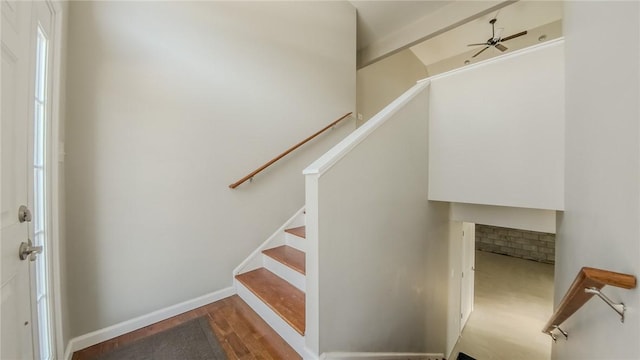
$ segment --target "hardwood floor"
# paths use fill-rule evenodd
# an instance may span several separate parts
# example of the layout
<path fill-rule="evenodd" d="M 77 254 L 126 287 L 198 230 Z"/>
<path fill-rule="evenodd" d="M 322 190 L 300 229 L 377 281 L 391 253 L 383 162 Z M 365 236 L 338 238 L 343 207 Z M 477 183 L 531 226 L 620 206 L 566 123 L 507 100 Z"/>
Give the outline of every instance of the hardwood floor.
<path fill-rule="evenodd" d="M 232 296 L 146 327 L 79 351 L 73 354 L 72 360 L 90 360 L 121 346 L 179 325 L 187 321 L 203 316 L 208 316 L 210 325 L 227 355 L 230 360 L 239 359 L 243 360 L 256 359 L 302 359 L 299 355 L 281 338 L 242 300 L 236 295 Z"/>

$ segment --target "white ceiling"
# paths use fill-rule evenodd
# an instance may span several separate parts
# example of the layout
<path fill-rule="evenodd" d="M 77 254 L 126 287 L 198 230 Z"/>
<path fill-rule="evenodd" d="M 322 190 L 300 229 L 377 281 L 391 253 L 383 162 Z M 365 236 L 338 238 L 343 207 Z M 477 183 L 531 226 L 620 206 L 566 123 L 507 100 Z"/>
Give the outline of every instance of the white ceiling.
<path fill-rule="evenodd" d="M 485 15 L 410 48 L 414 53 L 426 66 L 475 49 L 482 50 L 482 46 L 470 47 L 466 44 L 486 42 L 492 35 L 489 21 L 497 15 L 496 32 L 503 27 L 502 38 L 522 31 L 532 29 L 562 19 L 563 15 L 563 4 L 559 1 L 519 1 L 496 12 Z M 509 47 L 509 40 L 503 44 Z"/>
<path fill-rule="evenodd" d="M 497 16 L 496 30 L 503 28 L 502 38 L 520 31 L 533 29 L 562 19 L 563 8 L 562 1 L 536 1 L 520 0 L 497 11 L 489 13 L 411 47 L 415 55 L 427 66 L 459 55 L 475 48 L 467 47 L 468 43 L 479 43 L 486 42 L 491 36 L 491 27 L 488 21 Z M 358 50 L 364 49 L 371 44 L 423 18 L 440 10 L 448 5 L 462 2 L 458 0 L 389 1 L 367 0 L 354 0 L 349 2 L 357 9 L 358 15 Z M 505 47 L 510 43 L 504 42 Z"/>
<path fill-rule="evenodd" d="M 357 10 L 358 14 L 357 35 L 358 50 L 366 47 L 376 40 L 384 36 L 394 32 L 436 10 L 452 2 L 454 0 L 432 1 L 379 1 L 369 0 L 367 1 L 355 0 L 350 2 Z"/>

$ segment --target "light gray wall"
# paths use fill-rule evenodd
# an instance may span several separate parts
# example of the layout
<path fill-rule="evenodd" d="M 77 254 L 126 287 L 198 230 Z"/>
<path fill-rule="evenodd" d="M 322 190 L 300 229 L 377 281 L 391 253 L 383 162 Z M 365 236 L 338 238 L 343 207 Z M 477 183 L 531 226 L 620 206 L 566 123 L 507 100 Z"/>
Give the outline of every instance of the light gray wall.
<path fill-rule="evenodd" d="M 76 2 L 70 3 L 67 98 L 67 242 L 66 254 L 71 336 L 77 336 L 230 286 L 232 269 L 304 204 L 303 168 L 356 127 L 352 119 L 288 157 L 236 191 L 226 186 L 297 142 L 355 108 L 356 10 L 346 2 Z"/>
<path fill-rule="evenodd" d="M 555 275 L 555 308 L 582 266 L 589 266 L 640 276 L 640 185 L 639 122 L 640 6 L 638 2 L 576 2 L 565 2 L 564 32 L 566 40 L 566 133 L 565 212 L 558 220 Z M 570 318 L 562 328 L 570 333 L 568 341 L 561 339 L 554 345 L 552 357 L 558 359 L 640 359 L 640 330 L 640 291 L 605 287 L 604 292 L 615 301 L 627 303 L 625 322 L 621 323 L 619 317 L 599 299 L 594 298 Z M 606 51 L 594 51 L 594 44 L 606 44 Z"/>
<path fill-rule="evenodd" d="M 448 204 L 429 202 L 427 198 L 427 176 L 428 156 L 427 139 L 428 89 L 423 89 L 419 94 L 375 130 L 317 179 L 317 189 L 307 188 L 308 198 L 316 196 L 317 210 L 308 207 L 307 216 L 316 217 L 317 226 L 312 229 L 317 235 L 319 285 L 319 353 L 330 351 L 381 352 L 444 352 L 446 346 L 449 227 Z"/>
<path fill-rule="evenodd" d="M 410 88 L 415 85 L 418 80 L 426 78 L 428 75 L 426 68 L 414 54 L 411 50 L 407 49 L 361 69 L 357 70 L 357 112 L 362 115 L 362 120 L 358 120 L 358 125 L 360 125 L 368 120 L 403 93 Z"/>
<path fill-rule="evenodd" d="M 457 221 L 461 221 L 505 227 L 552 233 L 556 233 L 556 211 L 524 208 L 458 203 L 451 203 L 451 219 Z"/>
<path fill-rule="evenodd" d="M 429 140 L 429 199 L 438 201 L 553 210 L 563 210 L 564 158 L 564 42 L 556 41 L 525 49 L 432 78 L 429 114 L 430 129 Z"/>

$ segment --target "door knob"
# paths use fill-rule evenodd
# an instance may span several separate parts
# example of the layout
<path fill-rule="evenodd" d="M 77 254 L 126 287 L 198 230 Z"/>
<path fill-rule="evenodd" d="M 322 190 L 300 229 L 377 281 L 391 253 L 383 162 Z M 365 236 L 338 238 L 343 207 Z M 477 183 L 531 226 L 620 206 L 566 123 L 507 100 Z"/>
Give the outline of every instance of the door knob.
<path fill-rule="evenodd" d="M 18 219 L 20 223 L 27 222 L 31 222 L 32 220 L 32 216 L 31 212 L 26 205 L 21 205 L 19 208 L 18 215 Z"/>
<path fill-rule="evenodd" d="M 44 247 L 40 246 L 34 246 L 30 238 L 26 243 L 22 242 L 19 249 L 19 256 L 21 260 L 26 260 L 28 256 L 30 261 L 35 261 L 37 258 L 37 254 L 42 253 Z"/>

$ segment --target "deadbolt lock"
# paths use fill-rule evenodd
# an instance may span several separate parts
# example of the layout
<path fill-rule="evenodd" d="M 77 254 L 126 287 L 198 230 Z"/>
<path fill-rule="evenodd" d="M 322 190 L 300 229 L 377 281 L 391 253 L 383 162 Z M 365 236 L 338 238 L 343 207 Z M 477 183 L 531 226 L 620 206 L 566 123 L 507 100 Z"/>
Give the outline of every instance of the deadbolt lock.
<path fill-rule="evenodd" d="M 19 208 L 18 215 L 18 219 L 20 223 L 27 222 L 31 222 L 32 220 L 32 215 L 30 210 L 25 205 L 21 205 Z"/>

